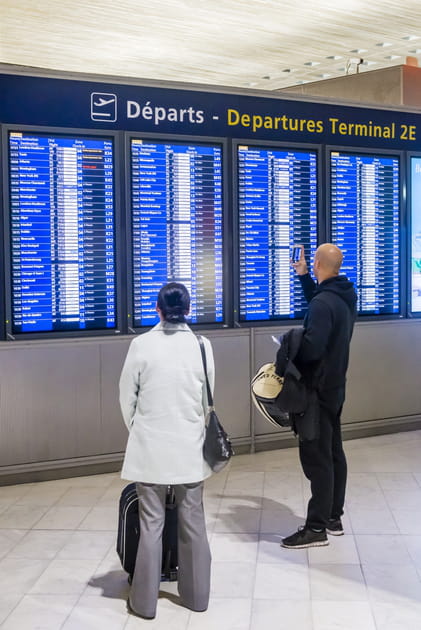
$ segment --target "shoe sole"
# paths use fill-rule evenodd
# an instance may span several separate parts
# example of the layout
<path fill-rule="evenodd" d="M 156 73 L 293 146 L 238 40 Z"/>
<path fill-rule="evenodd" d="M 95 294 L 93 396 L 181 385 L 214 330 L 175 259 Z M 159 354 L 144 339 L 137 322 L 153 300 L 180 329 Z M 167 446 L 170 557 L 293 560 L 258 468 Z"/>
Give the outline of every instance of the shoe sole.
<path fill-rule="evenodd" d="M 131 605 L 129 600 L 127 600 L 126 604 L 127 612 L 132 615 L 139 618 L 147 620 L 151 620 L 155 619 L 156 615 L 152 616 L 145 616 L 138 613 L 133 609 Z"/>
<path fill-rule="evenodd" d="M 326 529 L 327 534 L 335 536 L 340 536 L 344 535 L 344 531 L 343 530 L 337 531 Z"/>
<path fill-rule="evenodd" d="M 325 541 L 324 541 L 309 543 L 298 545 L 289 545 L 281 543 L 281 547 L 289 549 L 300 549 L 314 547 L 318 547 L 325 546 L 329 545 L 329 541 L 327 540 Z"/>

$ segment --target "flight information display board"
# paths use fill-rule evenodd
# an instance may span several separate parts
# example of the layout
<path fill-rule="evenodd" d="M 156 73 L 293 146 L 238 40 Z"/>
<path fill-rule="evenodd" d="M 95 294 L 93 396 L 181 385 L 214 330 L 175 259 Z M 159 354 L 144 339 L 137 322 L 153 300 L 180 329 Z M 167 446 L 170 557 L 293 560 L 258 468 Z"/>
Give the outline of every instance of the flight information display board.
<path fill-rule="evenodd" d="M 412 156 L 411 159 L 411 257 L 411 294 L 410 311 L 413 313 L 421 313 L 421 200 L 421 157 Z"/>
<path fill-rule="evenodd" d="M 224 318 L 223 297 L 223 202 L 222 179 L 222 144 L 176 143 L 138 138 L 130 138 L 131 160 L 132 251 L 133 301 L 133 326 L 138 327 L 155 325 L 158 320 L 155 308 L 158 292 L 165 283 L 173 281 L 183 283 L 189 291 L 191 298 L 189 321 L 194 324 L 222 323 Z"/>
<path fill-rule="evenodd" d="M 285 150 L 274 148 L 238 145 L 237 149 L 239 224 L 239 315 L 240 321 L 265 321 L 304 317 L 307 306 L 298 278 L 290 263 L 292 247 L 296 244 L 304 246 L 307 260 L 312 259 L 317 245 L 317 153 L 313 151 Z"/>
<path fill-rule="evenodd" d="M 342 251 L 344 255 L 342 270 L 355 285 L 358 296 L 358 312 L 362 315 L 377 315 L 398 314 L 400 310 L 400 272 L 399 268 L 400 250 L 399 238 L 400 222 L 400 210 L 399 161 L 397 157 L 330 151 L 331 193 L 331 239 Z"/>
<path fill-rule="evenodd" d="M 31 132 L 9 131 L 10 236 L 11 244 L 11 305 L 12 315 L 11 330 L 13 334 L 26 333 L 102 330 L 116 328 L 115 220 L 113 139 L 94 136 L 69 136 Z"/>

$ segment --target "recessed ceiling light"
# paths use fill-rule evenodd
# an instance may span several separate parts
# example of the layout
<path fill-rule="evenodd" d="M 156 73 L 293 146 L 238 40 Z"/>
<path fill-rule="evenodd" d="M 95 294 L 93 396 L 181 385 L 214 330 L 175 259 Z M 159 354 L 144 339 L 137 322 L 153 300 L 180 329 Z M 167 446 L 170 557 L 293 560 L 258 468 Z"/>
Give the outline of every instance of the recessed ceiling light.
<path fill-rule="evenodd" d="M 271 78 L 271 76 L 270 75 L 266 75 L 261 78 L 265 80 L 270 80 Z"/>
<path fill-rule="evenodd" d="M 420 48 L 416 48 L 416 49 L 409 50 L 410 53 L 419 54 L 421 53 L 421 49 Z"/>
<path fill-rule="evenodd" d="M 282 72 L 289 73 L 293 72 L 294 70 L 295 69 L 287 68 L 285 69 L 283 69 Z"/>
<path fill-rule="evenodd" d="M 361 65 L 368 66 L 374 65 L 378 62 L 374 61 L 363 61 Z"/>
<path fill-rule="evenodd" d="M 324 78 L 323 79 L 331 77 L 331 74 L 327 73 L 323 73 L 321 74 L 317 74 L 316 76 L 320 78 Z"/>
<path fill-rule="evenodd" d="M 377 43 L 376 46 L 379 47 L 388 47 L 392 45 L 391 43 L 387 42 L 380 42 L 382 43 Z"/>
<path fill-rule="evenodd" d="M 336 55 L 331 55 L 325 58 L 333 60 L 339 60 L 343 58 L 342 56 Z"/>
<path fill-rule="evenodd" d="M 349 52 L 354 53 L 355 53 L 359 54 L 364 53 L 369 51 L 367 49 L 363 49 L 359 48 L 360 49 L 354 49 Z"/>
<path fill-rule="evenodd" d="M 393 60 L 401 58 L 401 55 L 387 55 L 389 56 L 385 56 L 385 59 Z"/>
<path fill-rule="evenodd" d="M 258 83 L 256 82 L 249 82 L 245 84 L 248 87 L 254 87 L 258 85 Z"/>
<path fill-rule="evenodd" d="M 411 35 L 409 35 L 402 38 L 403 40 L 412 41 L 419 39 L 419 36 Z"/>
<path fill-rule="evenodd" d="M 304 65 L 313 67 L 321 64 L 320 63 L 320 62 L 311 61 L 309 62 L 305 62 Z"/>

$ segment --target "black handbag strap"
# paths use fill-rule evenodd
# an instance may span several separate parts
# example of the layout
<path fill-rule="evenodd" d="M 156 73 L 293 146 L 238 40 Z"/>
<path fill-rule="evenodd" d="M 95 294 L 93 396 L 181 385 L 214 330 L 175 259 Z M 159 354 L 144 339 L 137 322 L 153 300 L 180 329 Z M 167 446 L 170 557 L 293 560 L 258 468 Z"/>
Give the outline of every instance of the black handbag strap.
<path fill-rule="evenodd" d="M 208 403 L 209 408 L 214 409 L 213 398 L 208 378 L 207 369 L 206 353 L 202 337 L 198 335 L 196 335 L 199 343 L 202 357 L 202 361 L 206 380 L 207 393 Z"/>

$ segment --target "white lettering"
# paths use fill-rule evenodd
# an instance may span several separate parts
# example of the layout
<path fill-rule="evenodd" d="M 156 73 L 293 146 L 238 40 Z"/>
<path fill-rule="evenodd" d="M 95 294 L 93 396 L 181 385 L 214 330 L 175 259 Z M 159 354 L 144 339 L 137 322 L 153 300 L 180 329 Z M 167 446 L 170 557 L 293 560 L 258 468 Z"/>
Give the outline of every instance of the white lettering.
<path fill-rule="evenodd" d="M 137 102 L 133 101 L 127 101 L 127 118 L 135 118 L 139 117 L 140 113 L 140 106 Z"/>

